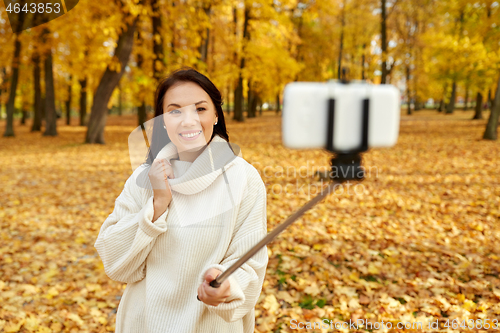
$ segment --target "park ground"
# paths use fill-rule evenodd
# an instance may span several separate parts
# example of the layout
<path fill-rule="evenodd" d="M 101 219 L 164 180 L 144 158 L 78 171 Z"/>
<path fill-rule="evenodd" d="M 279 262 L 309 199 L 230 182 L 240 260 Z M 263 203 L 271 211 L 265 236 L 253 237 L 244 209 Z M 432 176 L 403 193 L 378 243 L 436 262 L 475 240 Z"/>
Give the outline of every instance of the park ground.
<path fill-rule="evenodd" d="M 423 328 L 412 331 L 427 332 L 430 323 L 437 321 L 442 330 L 457 323 L 476 329 L 487 324 L 492 330 L 500 313 L 500 168 L 500 142 L 481 140 L 487 120 L 471 120 L 473 111 L 457 111 L 450 116 L 427 110 L 401 117 L 400 135 L 396 147 L 372 150 L 364 154 L 363 162 L 368 172 L 363 183 L 342 186 L 306 214 L 268 246 L 269 263 L 262 293 L 256 308 L 256 332 L 332 332 L 336 329 L 292 329 L 291 323 L 328 321 L 330 327 L 359 319 L 375 323 L 392 323 L 389 332 L 404 332 L 395 328 L 398 323 L 422 323 Z M 113 209 L 115 200 L 132 171 L 128 154 L 127 137 L 136 126 L 136 117 L 111 115 L 108 119 L 105 134 L 106 145 L 83 145 L 86 127 L 64 125 L 65 119 L 58 119 L 58 137 L 43 137 L 40 132 L 30 133 L 31 120 L 23 127 L 15 120 L 15 138 L 0 137 L 0 307 L 0 331 L 9 332 L 113 332 L 117 307 L 125 285 L 111 280 L 105 275 L 102 263 L 93 246 L 102 224 Z M 272 229 L 315 195 L 322 182 L 314 175 L 315 171 L 328 166 L 331 156 L 324 150 L 290 150 L 281 145 L 281 117 L 268 112 L 239 124 L 226 116 L 230 140 L 241 147 L 243 157 L 259 171 L 267 189 L 268 230 Z M 360 326 L 350 332 L 366 332 L 368 327 Z M 4 130 L 6 121 L 0 121 L 0 129 Z M 456 326 L 455 332 L 469 330 Z"/>

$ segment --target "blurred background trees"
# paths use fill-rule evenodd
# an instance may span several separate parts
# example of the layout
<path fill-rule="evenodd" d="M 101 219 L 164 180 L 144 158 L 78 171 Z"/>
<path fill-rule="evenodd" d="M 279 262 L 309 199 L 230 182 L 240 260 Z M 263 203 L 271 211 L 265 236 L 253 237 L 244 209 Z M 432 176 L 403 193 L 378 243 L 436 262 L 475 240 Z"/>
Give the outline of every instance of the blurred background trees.
<path fill-rule="evenodd" d="M 280 113 L 284 86 L 291 81 L 321 81 L 340 78 L 341 68 L 347 68 L 347 78 L 396 85 L 401 91 L 403 108 L 408 115 L 424 108 L 433 108 L 444 114 L 454 113 L 456 109 L 475 109 L 473 119 L 488 118 L 484 139 L 496 139 L 500 108 L 498 86 L 500 75 L 500 10 L 498 1 L 446 0 L 274 0 L 236 1 L 214 0 L 119 0 L 103 3 L 81 0 L 76 7 L 60 18 L 18 33 L 12 33 L 5 7 L 0 13 L 0 118 L 5 120 L 4 136 L 14 136 L 13 120 L 19 118 L 22 124 L 31 119 L 32 130 L 53 136 L 57 135 L 56 119 L 64 116 L 68 125 L 87 126 L 87 135 L 81 139 L 88 143 L 105 143 L 104 132 L 107 114 L 136 114 L 138 125 L 152 117 L 154 110 L 154 92 L 160 79 L 181 66 L 191 66 L 210 77 L 223 94 L 224 110 L 237 121 L 260 115 L 264 109 Z"/>

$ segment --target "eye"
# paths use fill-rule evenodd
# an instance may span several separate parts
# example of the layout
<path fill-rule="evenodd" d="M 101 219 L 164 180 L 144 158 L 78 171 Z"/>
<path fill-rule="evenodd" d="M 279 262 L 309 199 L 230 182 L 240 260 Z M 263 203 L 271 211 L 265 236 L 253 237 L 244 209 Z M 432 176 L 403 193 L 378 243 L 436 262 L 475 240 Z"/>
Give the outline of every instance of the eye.
<path fill-rule="evenodd" d="M 198 109 L 198 110 L 203 111 L 207 110 L 206 109 L 202 107 L 201 107 L 199 108 Z"/>
<path fill-rule="evenodd" d="M 177 109 L 176 110 L 170 111 L 169 114 L 175 113 L 175 112 L 180 110 Z"/>

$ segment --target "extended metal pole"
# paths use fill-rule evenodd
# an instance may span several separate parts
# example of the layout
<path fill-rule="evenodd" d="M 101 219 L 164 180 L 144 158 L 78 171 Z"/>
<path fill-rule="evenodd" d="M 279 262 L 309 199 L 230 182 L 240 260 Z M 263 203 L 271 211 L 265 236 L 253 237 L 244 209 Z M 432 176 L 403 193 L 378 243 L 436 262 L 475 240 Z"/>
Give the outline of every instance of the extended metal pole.
<path fill-rule="evenodd" d="M 216 278 L 210 282 L 210 287 L 219 288 L 222 283 L 237 269 L 242 265 L 262 248 L 274 239 L 278 235 L 305 213 L 305 212 L 313 207 L 329 194 L 330 194 L 336 185 L 342 183 L 341 181 L 334 180 L 322 189 L 321 193 L 309 201 L 296 212 L 290 216 L 282 223 L 269 233 L 257 244 L 236 262 Z"/>

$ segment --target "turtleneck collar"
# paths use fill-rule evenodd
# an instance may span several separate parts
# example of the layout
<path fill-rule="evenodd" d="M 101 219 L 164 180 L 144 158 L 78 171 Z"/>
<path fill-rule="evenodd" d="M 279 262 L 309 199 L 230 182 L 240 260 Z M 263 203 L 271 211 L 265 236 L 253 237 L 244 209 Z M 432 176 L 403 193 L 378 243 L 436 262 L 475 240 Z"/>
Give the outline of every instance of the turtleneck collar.
<path fill-rule="evenodd" d="M 238 155 L 241 155 L 239 147 L 237 145 L 230 143 L 220 136 L 216 134 L 208 145 L 185 172 L 184 174 L 173 179 L 168 179 L 171 189 L 182 194 L 189 195 L 200 192 L 208 187 L 225 170 L 234 164 Z M 169 161 L 178 158 L 178 153 L 177 148 L 171 141 L 159 151 L 156 158 L 165 158 Z M 140 187 L 152 190 L 148 175 L 150 169 L 150 165 L 146 165 L 146 167 L 137 178 L 137 183 Z"/>

